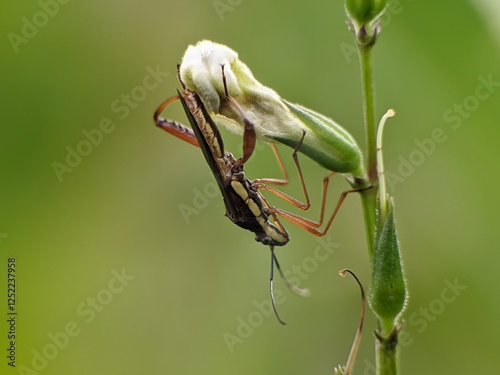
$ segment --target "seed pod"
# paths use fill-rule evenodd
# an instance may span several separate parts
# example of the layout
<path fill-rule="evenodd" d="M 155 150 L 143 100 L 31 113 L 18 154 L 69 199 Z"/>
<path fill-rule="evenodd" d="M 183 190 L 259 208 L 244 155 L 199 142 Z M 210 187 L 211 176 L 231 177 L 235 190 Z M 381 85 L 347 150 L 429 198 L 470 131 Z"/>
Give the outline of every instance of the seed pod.
<path fill-rule="evenodd" d="M 408 297 L 405 277 L 404 277 L 402 260 L 400 256 L 400 252 L 395 223 L 393 209 L 393 202 L 389 199 L 388 212 L 377 240 L 375 244 L 373 256 L 373 266 L 370 290 L 368 294 L 368 301 L 372 310 L 377 316 L 382 324 L 382 330 L 388 334 L 392 331 L 395 324 L 405 309 Z"/>

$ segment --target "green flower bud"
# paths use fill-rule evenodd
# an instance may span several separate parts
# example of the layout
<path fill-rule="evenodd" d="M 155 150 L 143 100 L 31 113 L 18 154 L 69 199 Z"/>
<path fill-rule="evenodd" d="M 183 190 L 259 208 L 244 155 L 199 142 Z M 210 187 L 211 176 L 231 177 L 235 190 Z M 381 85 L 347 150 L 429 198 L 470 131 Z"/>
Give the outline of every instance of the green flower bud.
<path fill-rule="evenodd" d="M 349 18 L 353 22 L 359 27 L 363 25 L 368 25 L 379 18 L 382 14 L 386 6 L 387 0 L 346 0 L 345 4 L 345 8 Z"/>
<path fill-rule="evenodd" d="M 388 211 L 379 236 L 374 247 L 372 276 L 370 290 L 368 294 L 368 300 L 371 308 L 381 322 L 383 335 L 386 336 L 393 330 L 401 315 L 405 309 L 408 297 L 406 284 L 397 236 L 393 210 L 393 203 L 390 199 Z"/>

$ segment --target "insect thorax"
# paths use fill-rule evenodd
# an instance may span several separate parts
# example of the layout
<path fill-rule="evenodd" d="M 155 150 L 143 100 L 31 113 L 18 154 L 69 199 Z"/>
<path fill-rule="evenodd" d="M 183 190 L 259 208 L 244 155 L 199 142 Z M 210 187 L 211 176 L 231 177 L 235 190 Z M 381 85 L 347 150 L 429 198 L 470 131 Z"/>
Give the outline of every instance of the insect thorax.
<path fill-rule="evenodd" d="M 241 167 L 235 166 L 233 169 L 232 177 L 229 184 L 228 189 L 234 197 L 233 202 L 233 207 L 226 206 L 227 209 L 226 214 L 235 224 L 245 229 L 252 231 L 256 235 L 255 240 L 266 245 L 281 246 L 286 244 L 289 239 L 288 234 L 282 231 L 275 225 L 269 221 L 269 216 L 259 193 L 250 181 L 246 177 Z M 233 213 L 233 208 L 237 211 Z"/>

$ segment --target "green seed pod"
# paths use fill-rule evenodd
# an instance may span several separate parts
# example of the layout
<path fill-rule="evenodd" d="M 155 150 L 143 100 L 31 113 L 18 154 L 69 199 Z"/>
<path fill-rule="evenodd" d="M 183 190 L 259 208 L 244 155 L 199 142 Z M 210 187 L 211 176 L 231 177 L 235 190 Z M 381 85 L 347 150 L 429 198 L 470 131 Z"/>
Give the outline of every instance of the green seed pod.
<path fill-rule="evenodd" d="M 297 104 L 293 104 L 281 98 L 276 92 L 257 81 L 248 67 L 239 60 L 237 53 L 226 46 L 204 40 L 193 46 L 189 46 L 184 55 L 179 70 L 181 80 L 188 89 L 198 94 L 215 123 L 237 134 L 242 134 L 244 125 L 241 115 L 229 101 L 227 95 L 232 97 L 239 105 L 244 113 L 253 124 L 258 138 L 266 142 L 278 142 L 294 148 L 302 138 L 305 129 L 306 135 L 299 151 L 331 171 L 360 177 L 364 175 L 362 163 L 362 152 L 353 137 L 337 123 L 323 115 Z M 225 90 L 221 66 L 224 66 L 227 94 Z"/>
<path fill-rule="evenodd" d="M 406 306 L 408 296 L 404 274 L 402 261 L 400 256 L 399 243 L 397 237 L 393 208 L 393 202 L 389 199 L 389 205 L 388 212 L 375 245 L 373 255 L 373 266 L 370 290 L 368 294 L 368 301 L 372 310 L 378 317 L 382 325 L 382 330 L 383 334 L 387 334 L 391 332 L 398 321 Z"/>

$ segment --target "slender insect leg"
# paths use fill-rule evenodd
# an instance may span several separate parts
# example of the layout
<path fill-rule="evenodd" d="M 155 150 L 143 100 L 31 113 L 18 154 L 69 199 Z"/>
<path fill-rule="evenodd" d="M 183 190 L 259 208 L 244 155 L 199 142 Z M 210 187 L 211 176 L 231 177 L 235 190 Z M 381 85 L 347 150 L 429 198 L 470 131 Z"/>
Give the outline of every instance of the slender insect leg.
<path fill-rule="evenodd" d="M 181 139 L 195 146 L 200 147 L 193 130 L 177 122 L 159 117 L 162 111 L 171 103 L 176 100 L 180 99 L 178 95 L 172 97 L 168 99 L 159 106 L 154 115 L 154 119 L 156 126 Z"/>
<path fill-rule="evenodd" d="M 191 129 L 177 122 L 168 120 L 168 119 L 159 118 L 158 121 L 157 126 L 162 129 L 182 140 L 187 142 L 195 146 L 199 147 L 199 144 Z"/>
<path fill-rule="evenodd" d="M 246 163 L 253 153 L 255 149 L 256 143 L 256 135 L 253 124 L 248 118 L 243 111 L 241 107 L 235 99 L 229 96 L 227 87 L 226 78 L 224 71 L 224 64 L 221 64 L 222 76 L 226 97 L 231 103 L 238 112 L 242 118 L 244 124 L 243 143 L 243 155 L 239 161 L 242 165 Z"/>
<path fill-rule="evenodd" d="M 270 192 L 298 208 L 304 210 L 308 210 L 311 206 L 307 188 L 298 156 L 298 152 L 302 146 L 306 133 L 304 129 L 301 139 L 295 148 L 292 157 L 296 166 L 299 177 L 306 202 L 304 203 L 297 199 L 273 187 L 265 185 L 267 184 L 284 185 L 288 182 L 288 176 L 277 151 L 277 150 L 273 144 L 273 149 L 278 160 L 278 162 L 285 175 L 285 180 L 269 179 L 257 179 L 252 181 L 257 189 L 265 190 Z M 332 172 L 325 179 L 323 183 L 323 200 L 326 199 L 326 189 L 328 185 L 329 178 L 336 174 Z M 324 200 L 321 205 L 323 206 Z"/>
<path fill-rule="evenodd" d="M 275 185 L 284 186 L 289 184 L 289 176 L 280 154 L 276 146 L 271 143 L 270 145 L 276 158 L 278 164 L 283 174 L 283 179 L 275 178 L 261 178 L 251 181 L 257 185 L 260 184 L 265 184 L 263 185 L 270 184 Z"/>
<path fill-rule="evenodd" d="M 262 186 L 258 184 L 254 186 L 259 189 L 268 191 L 296 207 L 300 209 L 306 210 L 310 207 L 310 203 L 308 195 L 306 195 L 307 202 L 304 203 L 289 195 L 279 190 L 269 186 Z M 337 173 L 332 172 L 323 179 L 322 190 L 322 196 L 320 210 L 320 214 L 319 221 L 317 222 L 307 219 L 303 219 L 308 221 L 310 226 L 317 228 L 323 224 L 326 204 L 327 195 L 330 179 Z"/>
<path fill-rule="evenodd" d="M 322 224 L 289 212 L 279 209 L 275 207 L 269 207 L 269 212 L 274 213 L 294 224 L 317 236 L 324 236 L 327 232 L 331 225 L 347 195 L 351 193 L 358 192 L 365 189 L 351 189 L 353 190 L 344 191 L 340 196 L 336 206 L 328 222 L 325 227 L 322 231 L 318 229 Z"/>

